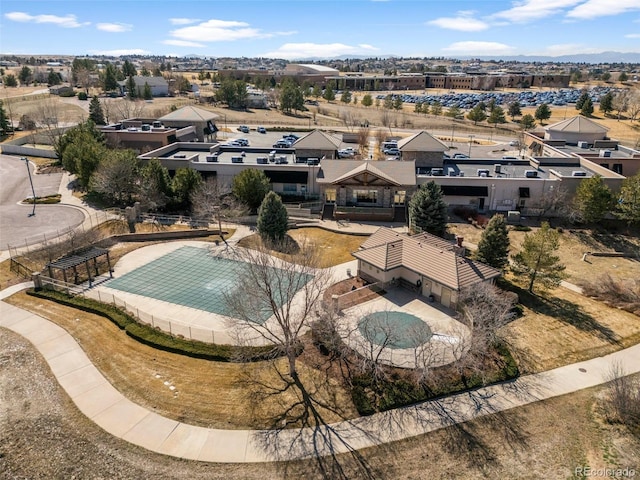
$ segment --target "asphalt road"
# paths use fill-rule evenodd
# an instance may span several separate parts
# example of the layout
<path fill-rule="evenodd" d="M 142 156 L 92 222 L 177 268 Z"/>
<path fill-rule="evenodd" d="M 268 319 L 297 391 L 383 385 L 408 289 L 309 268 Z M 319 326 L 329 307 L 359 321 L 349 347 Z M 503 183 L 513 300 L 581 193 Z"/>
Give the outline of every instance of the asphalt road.
<path fill-rule="evenodd" d="M 42 239 L 42 235 L 53 236 L 58 230 L 79 225 L 84 219 L 84 213 L 77 208 L 61 205 L 35 205 L 35 216 L 29 216 L 33 210 L 33 206 L 17 204 L 32 195 L 25 162 L 14 156 L 0 155 L 0 250 L 6 250 L 8 244 L 25 243 L 25 239 L 30 243 L 34 243 L 36 236 Z M 30 164 L 36 196 L 43 196 L 58 193 L 62 174 L 33 174 L 33 165 Z"/>

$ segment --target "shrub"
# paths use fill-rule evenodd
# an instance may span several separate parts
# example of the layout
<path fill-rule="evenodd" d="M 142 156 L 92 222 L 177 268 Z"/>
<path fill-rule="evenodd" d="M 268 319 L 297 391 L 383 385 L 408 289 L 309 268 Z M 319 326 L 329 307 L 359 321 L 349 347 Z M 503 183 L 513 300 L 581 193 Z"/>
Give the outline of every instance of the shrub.
<path fill-rule="evenodd" d="M 255 347 L 240 347 L 229 345 L 212 344 L 176 337 L 155 328 L 149 325 L 138 323 L 134 317 L 120 308 L 91 299 L 75 296 L 69 296 L 61 292 L 46 290 L 28 290 L 27 294 L 101 316 L 111 321 L 131 337 L 140 342 L 157 349 L 201 359 L 226 362 L 241 361 L 256 361 L 274 357 L 281 354 L 271 346 Z"/>
<path fill-rule="evenodd" d="M 86 92 L 79 92 L 77 95 L 78 99 L 81 100 L 85 101 L 88 100 L 88 96 Z"/>
<path fill-rule="evenodd" d="M 523 225 L 515 225 L 514 227 L 513 225 L 513 230 L 516 231 L 528 232 L 532 230 L 529 226 Z"/>
<path fill-rule="evenodd" d="M 74 91 L 70 90 L 68 91 L 64 91 L 59 94 L 60 97 L 75 97 L 76 95 L 76 93 Z"/>

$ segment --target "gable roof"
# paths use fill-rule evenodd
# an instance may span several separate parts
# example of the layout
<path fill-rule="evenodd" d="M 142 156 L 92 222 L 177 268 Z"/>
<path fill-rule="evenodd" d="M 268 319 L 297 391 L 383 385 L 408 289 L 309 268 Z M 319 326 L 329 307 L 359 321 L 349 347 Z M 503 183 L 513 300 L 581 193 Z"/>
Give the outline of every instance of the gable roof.
<path fill-rule="evenodd" d="M 318 183 L 333 184 L 339 184 L 360 175 L 370 175 L 379 179 L 386 183 L 398 186 L 403 185 L 408 186 L 412 186 L 416 185 L 415 167 L 415 161 L 379 161 L 345 160 L 322 160 L 320 164 L 320 169 L 317 177 Z"/>
<path fill-rule="evenodd" d="M 137 87 L 143 86 L 146 82 L 150 87 L 157 86 L 164 86 L 164 87 L 168 86 L 168 83 L 164 77 L 152 76 L 133 76 L 133 79 Z M 122 86 L 126 86 L 128 80 L 124 80 L 116 82 Z"/>
<path fill-rule="evenodd" d="M 448 146 L 427 132 L 425 131 L 421 131 L 413 135 L 398 141 L 398 149 L 402 151 L 424 151 L 443 152 L 450 149 Z"/>
<path fill-rule="evenodd" d="M 564 120 L 548 126 L 545 129 L 549 131 L 559 131 L 569 133 L 606 133 L 609 129 L 590 119 L 581 115 L 577 115 L 569 119 Z"/>
<path fill-rule="evenodd" d="M 456 290 L 476 284 L 500 276 L 500 271 L 482 263 L 457 255 L 454 249 L 454 245 L 439 237 L 425 233 L 411 237 L 394 231 L 388 228 L 382 227 L 363 243 L 360 250 L 354 252 L 353 256 L 378 268 L 386 271 L 402 267 L 409 269 L 425 277 Z"/>
<path fill-rule="evenodd" d="M 296 149 L 323 150 L 327 150 L 334 151 L 338 149 L 340 142 L 338 139 L 320 130 L 314 130 L 296 141 L 294 145 Z"/>
<path fill-rule="evenodd" d="M 207 110 L 193 106 L 185 106 L 159 118 L 160 121 L 178 121 L 201 122 L 212 120 L 219 118 L 219 115 Z"/>

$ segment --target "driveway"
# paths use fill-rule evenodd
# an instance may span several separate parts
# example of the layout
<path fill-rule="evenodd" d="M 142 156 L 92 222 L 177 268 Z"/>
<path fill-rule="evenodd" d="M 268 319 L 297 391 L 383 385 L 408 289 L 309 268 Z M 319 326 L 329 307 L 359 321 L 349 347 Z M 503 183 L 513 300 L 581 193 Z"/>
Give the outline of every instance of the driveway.
<path fill-rule="evenodd" d="M 84 212 L 77 208 L 61 205 L 36 205 L 34 216 L 29 216 L 33 210 L 33 206 L 17 204 L 32 195 L 25 162 L 14 156 L 0 155 L 0 177 L 2 181 L 0 192 L 0 250 L 7 249 L 8 244 L 27 243 L 36 243 L 43 240 L 43 236 L 52 237 L 60 230 L 79 225 L 84 219 Z M 58 193 L 63 174 L 33 174 L 33 165 L 30 164 L 36 197 Z"/>

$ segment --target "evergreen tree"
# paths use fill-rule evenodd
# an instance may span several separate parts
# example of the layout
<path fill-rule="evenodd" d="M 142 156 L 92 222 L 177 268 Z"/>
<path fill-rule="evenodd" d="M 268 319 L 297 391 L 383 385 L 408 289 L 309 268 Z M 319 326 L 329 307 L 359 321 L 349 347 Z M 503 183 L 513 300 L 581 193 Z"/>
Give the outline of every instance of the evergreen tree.
<path fill-rule="evenodd" d="M 21 69 L 19 75 L 19 79 L 21 84 L 27 85 L 29 84 L 31 80 L 32 72 L 30 68 L 28 66 L 24 65 Z"/>
<path fill-rule="evenodd" d="M 608 92 L 608 93 L 600 97 L 599 102 L 599 110 L 602 112 L 606 115 L 608 115 L 612 110 L 613 112 L 613 96 L 612 92 Z"/>
<path fill-rule="evenodd" d="M 316 100 L 316 101 L 322 96 L 322 92 L 320 86 L 316 84 L 315 84 L 313 88 L 312 95 Z"/>
<path fill-rule="evenodd" d="M 141 201 L 145 207 L 151 210 L 163 209 L 173 196 L 170 176 L 167 168 L 163 166 L 157 158 L 153 158 L 141 170 Z"/>
<path fill-rule="evenodd" d="M 627 73 L 623 71 L 623 73 L 622 71 L 618 77 L 618 81 L 623 82 L 629 81 L 628 80 L 628 75 Z"/>
<path fill-rule="evenodd" d="M 565 266 L 561 264 L 558 256 L 554 255 L 559 246 L 559 238 L 560 234 L 555 230 L 551 228 L 547 222 L 543 222 L 540 229 L 537 232 L 525 235 L 521 251 L 512 257 L 512 270 L 517 275 L 521 275 L 527 278 L 529 282 L 528 291 L 533 292 L 534 285 L 538 281 L 546 288 L 558 287 L 565 276 L 564 272 Z"/>
<path fill-rule="evenodd" d="M 146 100 L 152 100 L 153 98 L 152 91 L 150 85 L 146 82 L 145 81 L 143 92 L 143 99 Z"/>
<path fill-rule="evenodd" d="M 177 206 L 187 211 L 191 211 L 191 200 L 193 192 L 195 192 L 203 181 L 201 176 L 198 171 L 188 167 L 177 169 L 172 182 L 172 188 L 174 200 Z"/>
<path fill-rule="evenodd" d="M 47 77 L 47 83 L 49 86 L 58 85 L 62 82 L 61 77 L 59 73 L 55 72 L 52 70 L 50 70 Z"/>
<path fill-rule="evenodd" d="M 260 236 L 263 240 L 270 243 L 281 242 L 284 238 L 286 234 L 288 225 L 288 216 L 287 211 L 279 195 L 272 191 L 267 193 L 258 210 L 257 228 Z"/>
<path fill-rule="evenodd" d="M 580 110 L 580 112 L 583 116 L 590 117 L 592 116 L 594 109 L 593 103 L 591 99 L 591 98 L 588 97 L 584 102 Z"/>
<path fill-rule="evenodd" d="M 481 108 L 479 104 L 469 111 L 466 118 L 472 121 L 476 124 L 483 121 L 487 118 L 487 116 L 483 109 Z"/>
<path fill-rule="evenodd" d="M 445 116 L 455 119 L 461 119 L 463 115 L 461 110 L 459 106 L 457 105 L 452 105 L 452 106 L 448 108 L 447 113 L 446 111 Z"/>
<path fill-rule="evenodd" d="M 627 177 L 623 183 L 620 193 L 617 207 L 616 216 L 621 219 L 626 221 L 630 224 L 635 223 L 640 225 L 640 173 L 639 173 L 632 177 Z"/>
<path fill-rule="evenodd" d="M 10 133 L 11 129 L 9 121 L 2 100 L 0 100 L 0 138 L 4 138 Z"/>
<path fill-rule="evenodd" d="M 415 233 L 428 232 L 440 236 L 444 235 L 446 230 L 447 214 L 447 206 L 443 199 L 443 195 L 441 189 L 433 180 L 428 183 L 423 185 L 415 192 L 410 201 L 409 206 L 409 211 L 410 229 Z"/>
<path fill-rule="evenodd" d="M 383 108 L 390 110 L 393 108 L 394 100 L 393 96 L 392 95 L 388 95 L 384 97 Z"/>
<path fill-rule="evenodd" d="M 519 122 L 524 130 L 528 130 L 534 127 L 535 125 L 535 120 L 533 116 L 529 114 L 524 114 Z"/>
<path fill-rule="evenodd" d="M 515 101 L 508 104 L 508 114 L 512 119 L 513 121 L 514 117 L 519 116 L 522 114 L 521 109 L 521 105 L 519 101 Z"/>
<path fill-rule="evenodd" d="M 122 72 L 125 77 L 136 76 L 137 74 L 136 70 L 133 64 L 127 59 L 125 59 L 125 60 L 122 67 Z"/>
<path fill-rule="evenodd" d="M 508 255 L 510 243 L 505 219 L 503 215 L 499 214 L 493 216 L 487 225 L 478 244 L 478 248 L 476 256 L 477 260 L 498 269 L 502 269 L 506 267 L 508 263 Z"/>
<path fill-rule="evenodd" d="M 92 121 L 97 125 L 104 125 L 106 124 L 103 110 L 100 101 L 97 96 L 93 96 L 89 106 L 89 116 Z"/>
<path fill-rule="evenodd" d="M 3 84 L 7 87 L 16 87 L 18 86 L 18 82 L 16 76 L 12 74 L 8 74 L 6 76 L 3 80 Z"/>
<path fill-rule="evenodd" d="M 270 190 L 270 185 L 269 180 L 263 171 L 251 168 L 247 168 L 233 178 L 232 187 L 232 191 L 236 198 L 244 203 L 255 213 L 266 195 Z"/>
<path fill-rule="evenodd" d="M 369 107 L 373 105 L 373 100 L 371 95 L 369 94 L 365 94 L 362 99 L 361 104 L 366 107 Z"/>
<path fill-rule="evenodd" d="M 576 110 L 581 110 L 584 104 L 590 97 L 589 98 L 589 93 L 586 91 L 582 91 L 582 92 L 576 101 L 575 106 Z"/>
<path fill-rule="evenodd" d="M 578 186 L 574 199 L 574 209 L 580 219 L 585 222 L 590 223 L 596 223 L 602 220 L 607 213 L 613 208 L 613 195 L 610 189 L 604 182 L 602 176 L 596 175 L 582 180 Z"/>
<path fill-rule="evenodd" d="M 326 86 L 324 91 L 323 98 L 329 102 L 335 100 L 335 93 L 331 82 L 329 82 Z"/>
<path fill-rule="evenodd" d="M 138 95 L 136 84 L 133 76 L 129 76 L 127 80 L 126 86 L 127 92 L 127 96 L 130 100 L 134 100 Z"/>
<path fill-rule="evenodd" d="M 402 98 L 398 95 L 399 96 L 395 96 L 393 103 L 393 108 L 396 110 L 402 110 L 403 106 L 403 102 Z"/>
<path fill-rule="evenodd" d="M 91 177 L 106 154 L 107 150 L 103 143 L 99 142 L 91 133 L 85 130 L 79 130 L 73 137 L 72 141 L 65 147 L 62 159 L 63 167 L 71 173 L 76 175 L 81 186 L 85 188 L 88 187 Z"/>
<path fill-rule="evenodd" d="M 340 100 L 343 103 L 347 104 L 351 103 L 352 99 L 352 95 L 350 91 L 347 89 L 342 92 Z"/>
<path fill-rule="evenodd" d="M 495 106 L 491 109 L 490 114 L 487 120 L 489 124 L 494 124 L 495 127 L 499 123 L 501 124 L 506 122 L 504 111 L 500 106 Z"/>
<path fill-rule="evenodd" d="M 535 119 L 541 122 L 541 123 L 545 120 L 549 119 L 551 116 L 551 111 L 547 103 L 543 103 L 536 108 L 535 113 Z"/>

